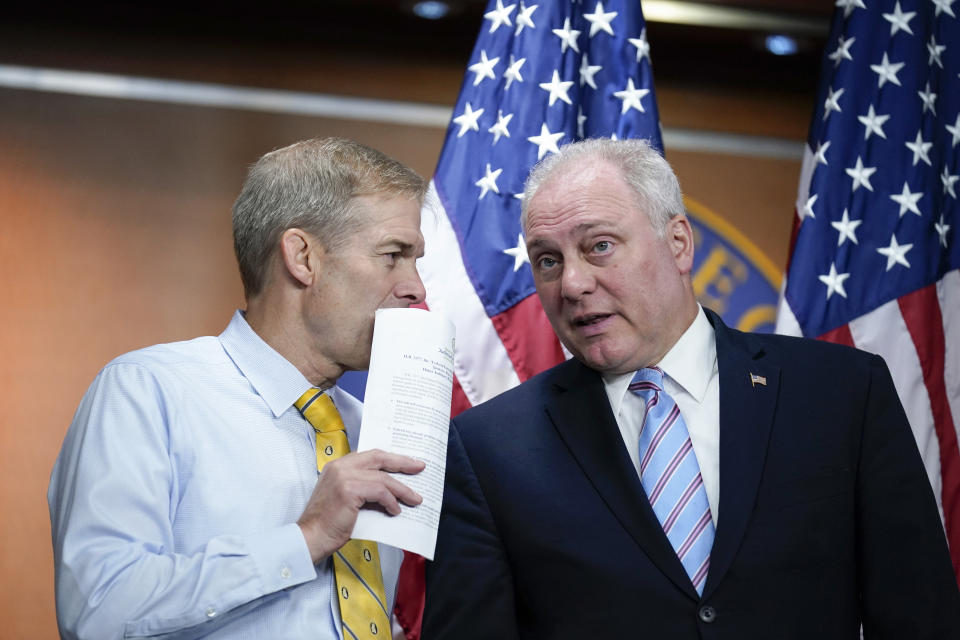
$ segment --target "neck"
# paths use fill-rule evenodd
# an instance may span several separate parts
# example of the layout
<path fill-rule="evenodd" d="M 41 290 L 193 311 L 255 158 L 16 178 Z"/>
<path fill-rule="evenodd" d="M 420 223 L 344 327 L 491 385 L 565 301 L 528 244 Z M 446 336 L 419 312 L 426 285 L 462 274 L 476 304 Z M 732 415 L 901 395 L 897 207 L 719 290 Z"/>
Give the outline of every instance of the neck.
<path fill-rule="evenodd" d="M 344 371 L 317 351 L 316 345 L 310 338 L 310 332 L 301 320 L 302 316 L 297 312 L 295 301 L 284 299 L 283 295 L 262 293 L 248 299 L 245 317 L 248 324 L 261 339 L 297 368 L 312 385 L 323 390 L 333 386 Z"/>
<path fill-rule="evenodd" d="M 687 302 L 676 314 L 677 321 L 673 323 L 674 331 L 667 341 L 662 351 L 644 367 L 652 367 L 657 365 L 677 343 L 680 339 L 693 323 L 698 313 L 699 309 L 695 298 L 690 297 Z"/>

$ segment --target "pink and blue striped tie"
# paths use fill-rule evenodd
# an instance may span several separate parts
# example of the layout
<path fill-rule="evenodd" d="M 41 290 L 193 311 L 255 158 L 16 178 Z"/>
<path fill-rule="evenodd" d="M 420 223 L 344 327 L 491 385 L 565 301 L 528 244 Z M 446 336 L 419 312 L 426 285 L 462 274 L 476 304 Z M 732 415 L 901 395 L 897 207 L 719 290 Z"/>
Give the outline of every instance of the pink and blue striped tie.
<path fill-rule="evenodd" d="M 628 388 L 646 402 L 646 412 L 639 439 L 640 469 L 641 481 L 655 513 L 671 544 L 698 593 L 702 595 L 709 567 L 709 559 L 715 531 L 699 466 L 684 420 L 674 399 L 664 390 L 662 369 L 645 367 L 637 372 Z"/>

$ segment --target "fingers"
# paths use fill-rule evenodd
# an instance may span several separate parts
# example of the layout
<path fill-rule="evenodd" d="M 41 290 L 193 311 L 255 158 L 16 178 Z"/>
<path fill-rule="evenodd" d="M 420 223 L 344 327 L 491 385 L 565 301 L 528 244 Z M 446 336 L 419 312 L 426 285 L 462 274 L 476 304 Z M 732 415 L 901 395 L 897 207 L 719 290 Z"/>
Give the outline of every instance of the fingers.
<path fill-rule="evenodd" d="M 423 498 L 414 490 L 395 478 L 388 475 L 384 474 L 383 482 L 392 497 L 394 497 L 394 504 L 398 500 L 409 506 L 416 506 L 422 503 Z M 386 508 L 393 515 L 397 515 L 401 512 L 398 504 L 396 511 L 392 511 L 385 505 L 381 502 L 380 504 Z"/>
<path fill-rule="evenodd" d="M 306 507 L 297 523 L 303 531 L 312 557 L 315 563 L 341 546 L 349 538 L 360 508 L 381 508 L 394 517 L 402 512 L 401 504 L 416 506 L 423 502 L 420 495 L 390 473 L 415 474 L 425 469 L 425 462 L 411 457 L 388 453 L 381 450 L 372 450 L 359 453 L 350 453 L 325 465 Z"/>
<path fill-rule="evenodd" d="M 369 483 L 364 486 L 358 486 L 355 494 L 363 496 L 364 506 L 368 508 L 372 505 L 378 505 L 390 515 L 395 516 L 401 513 L 401 502 L 414 507 L 422 502 L 420 496 L 397 480 L 386 475 L 381 481 Z"/>
<path fill-rule="evenodd" d="M 339 460 L 345 460 L 354 457 L 368 468 L 389 472 L 394 472 L 408 474 L 416 474 L 423 470 L 425 466 L 424 462 L 415 458 L 386 452 L 379 449 L 374 449 L 363 452 L 348 454 Z"/>
<path fill-rule="evenodd" d="M 323 475 L 327 475 L 330 482 L 338 491 L 345 502 L 352 499 L 359 508 L 368 503 L 379 504 L 392 515 L 398 515 L 400 511 L 398 501 L 410 506 L 419 505 L 424 500 L 417 492 L 390 474 L 395 473 L 412 474 L 419 473 L 425 466 L 423 461 L 378 450 L 373 450 L 361 453 L 350 454 L 329 463 L 324 469 Z"/>

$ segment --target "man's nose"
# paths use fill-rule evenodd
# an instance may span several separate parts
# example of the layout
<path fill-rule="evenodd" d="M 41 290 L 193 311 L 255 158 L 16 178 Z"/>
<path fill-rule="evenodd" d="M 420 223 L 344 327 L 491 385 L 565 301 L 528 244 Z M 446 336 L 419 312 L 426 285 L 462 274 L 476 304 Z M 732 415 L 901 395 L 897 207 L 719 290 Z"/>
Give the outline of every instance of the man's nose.
<path fill-rule="evenodd" d="M 395 297 L 405 302 L 409 306 L 422 303 L 425 299 L 425 287 L 414 263 L 409 273 L 396 285 L 394 293 Z"/>
<path fill-rule="evenodd" d="M 564 298 L 571 300 L 577 300 L 582 296 L 591 292 L 595 289 L 596 281 L 590 265 L 580 260 L 566 260 L 563 266 L 563 272 L 561 280 L 561 292 Z"/>

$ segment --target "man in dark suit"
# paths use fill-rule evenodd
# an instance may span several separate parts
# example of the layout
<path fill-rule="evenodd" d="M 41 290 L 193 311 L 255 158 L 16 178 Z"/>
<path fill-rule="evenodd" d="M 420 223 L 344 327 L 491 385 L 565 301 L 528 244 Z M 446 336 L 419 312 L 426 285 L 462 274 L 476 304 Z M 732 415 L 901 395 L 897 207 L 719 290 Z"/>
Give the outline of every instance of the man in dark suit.
<path fill-rule="evenodd" d="M 537 291 L 555 331 L 574 358 L 457 417 L 451 424 L 445 496 L 435 560 L 428 568 L 423 640 L 607 638 L 856 639 L 862 626 L 866 638 L 960 638 L 960 598 L 932 492 L 888 370 L 880 357 L 827 343 L 737 332 L 697 304 L 692 288 L 693 238 L 675 175 L 661 156 L 642 141 L 591 140 L 567 146 L 533 170 L 525 189 L 523 224 Z"/>

